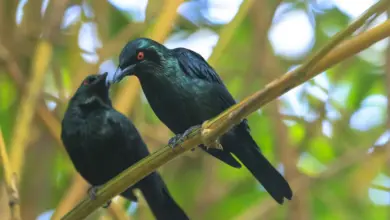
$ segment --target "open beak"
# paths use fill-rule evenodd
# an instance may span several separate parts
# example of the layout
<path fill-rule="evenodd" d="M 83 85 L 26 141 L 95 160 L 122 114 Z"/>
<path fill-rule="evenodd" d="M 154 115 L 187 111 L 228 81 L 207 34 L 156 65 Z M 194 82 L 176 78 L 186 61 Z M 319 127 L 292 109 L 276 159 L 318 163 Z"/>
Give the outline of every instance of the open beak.
<path fill-rule="evenodd" d="M 136 65 L 134 64 L 122 69 L 119 66 L 113 75 L 112 74 L 106 78 L 106 84 L 111 84 L 116 83 L 122 80 L 125 76 L 129 76 L 134 74 L 134 69 Z"/>

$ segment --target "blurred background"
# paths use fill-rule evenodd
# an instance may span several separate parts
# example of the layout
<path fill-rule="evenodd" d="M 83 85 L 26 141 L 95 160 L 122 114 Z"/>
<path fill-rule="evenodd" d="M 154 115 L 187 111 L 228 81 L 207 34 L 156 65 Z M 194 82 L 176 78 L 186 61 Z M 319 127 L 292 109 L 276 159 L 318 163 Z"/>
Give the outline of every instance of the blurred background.
<path fill-rule="evenodd" d="M 56 219 L 74 207 L 80 199 L 85 198 L 88 185 L 77 174 L 60 140 L 60 124 L 69 98 L 87 74 L 116 71 L 118 54 L 126 42 L 137 37 L 149 37 L 165 44 L 168 48 L 185 47 L 200 53 L 218 72 L 235 98 L 241 100 L 301 63 L 377 1 L 373 0 L 231 0 L 227 1 L 219 0 L 120 0 L 98 1 L 60 0 L 0 0 L 0 124 L 13 170 L 18 174 L 22 219 L 50 219 L 57 208 Z M 279 207 L 246 169 L 234 169 L 199 151 L 189 152 L 159 169 L 173 196 L 192 219 L 289 219 L 293 220 L 364 219 L 390 219 L 390 164 L 385 152 L 390 136 L 390 121 L 387 110 L 390 84 L 390 50 L 386 39 L 323 73 L 272 102 L 248 118 L 253 136 L 266 156 L 287 178 L 296 192 L 292 200 Z M 152 153 L 163 146 L 173 134 L 157 118 L 149 106 L 135 77 L 130 77 L 111 90 L 114 106 L 133 120 Z M 116 198 L 110 209 L 98 209 L 87 219 L 153 219 L 142 197 L 139 203 L 130 203 Z M 0 219 L 9 219 L 8 200 L 1 169 L 0 174 Z M 384 13 L 359 31 L 370 28 L 387 19 Z"/>

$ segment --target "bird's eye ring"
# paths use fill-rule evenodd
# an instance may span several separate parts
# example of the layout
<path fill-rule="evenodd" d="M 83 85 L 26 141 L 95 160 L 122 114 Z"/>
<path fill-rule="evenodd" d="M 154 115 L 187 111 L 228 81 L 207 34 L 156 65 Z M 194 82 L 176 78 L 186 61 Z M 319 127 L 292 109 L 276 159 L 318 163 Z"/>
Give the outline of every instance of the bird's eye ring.
<path fill-rule="evenodd" d="M 97 78 L 95 77 L 89 77 L 83 81 L 83 85 L 88 85 L 94 82 Z"/>
<path fill-rule="evenodd" d="M 143 60 L 144 58 L 144 52 L 138 52 L 137 57 L 138 60 Z"/>

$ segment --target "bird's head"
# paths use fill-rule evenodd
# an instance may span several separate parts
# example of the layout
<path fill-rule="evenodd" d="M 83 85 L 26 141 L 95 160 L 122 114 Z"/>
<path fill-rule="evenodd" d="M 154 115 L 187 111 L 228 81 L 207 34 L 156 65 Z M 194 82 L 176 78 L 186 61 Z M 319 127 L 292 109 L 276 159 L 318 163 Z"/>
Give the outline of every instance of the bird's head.
<path fill-rule="evenodd" d="M 111 103 L 109 96 L 109 85 L 105 83 L 108 73 L 106 72 L 102 74 L 97 74 L 89 75 L 83 80 L 72 99 L 76 99 L 78 103 L 83 105 L 87 105 L 97 98 L 101 100 L 106 104 Z"/>
<path fill-rule="evenodd" d="M 147 38 L 138 38 L 127 43 L 125 47 L 122 50 L 119 57 L 119 65 L 115 73 L 106 79 L 107 84 L 119 82 L 121 80 L 126 76 L 134 75 L 141 79 L 157 72 L 162 68 L 164 62 L 166 57 L 169 53 L 169 49 L 157 42 Z"/>

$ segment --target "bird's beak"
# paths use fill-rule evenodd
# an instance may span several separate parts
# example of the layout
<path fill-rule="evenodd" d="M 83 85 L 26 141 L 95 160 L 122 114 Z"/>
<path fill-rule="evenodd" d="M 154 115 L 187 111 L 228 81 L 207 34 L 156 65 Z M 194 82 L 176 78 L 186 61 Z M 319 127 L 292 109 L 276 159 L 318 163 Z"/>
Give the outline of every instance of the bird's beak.
<path fill-rule="evenodd" d="M 101 73 L 98 79 L 95 83 L 100 85 L 102 84 L 107 86 L 110 84 L 105 83 L 107 80 L 108 73 L 106 72 L 105 71 L 102 75 Z"/>
<path fill-rule="evenodd" d="M 136 65 L 137 64 L 134 64 L 122 69 L 119 67 L 117 69 L 114 74 L 106 78 L 106 84 L 111 84 L 116 83 L 120 81 L 126 76 L 134 75 L 134 69 Z"/>

